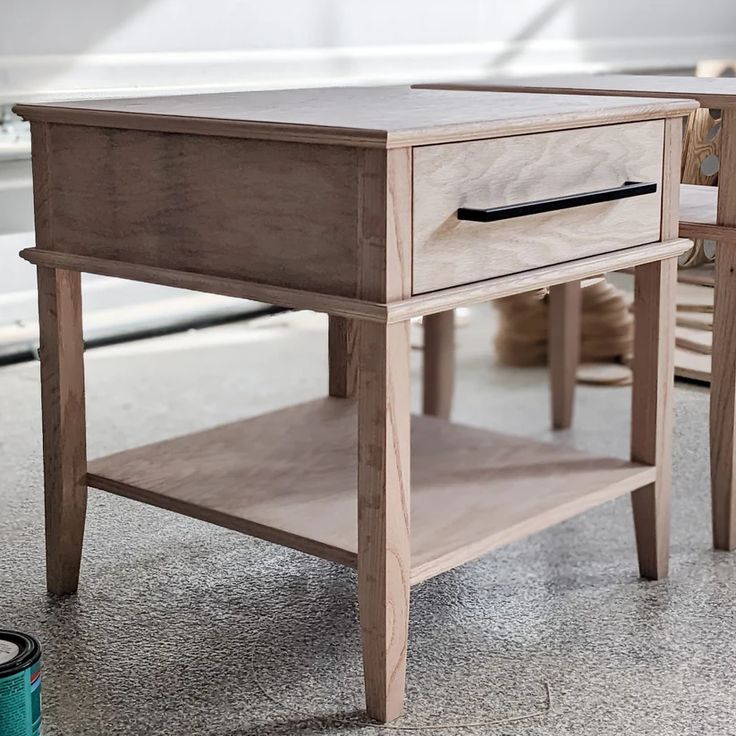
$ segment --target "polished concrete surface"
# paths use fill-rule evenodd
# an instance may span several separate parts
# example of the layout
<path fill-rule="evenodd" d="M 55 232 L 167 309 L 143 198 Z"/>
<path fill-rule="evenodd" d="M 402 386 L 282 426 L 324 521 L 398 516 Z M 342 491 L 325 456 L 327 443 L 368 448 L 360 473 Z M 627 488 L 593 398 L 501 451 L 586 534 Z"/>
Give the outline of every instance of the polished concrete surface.
<path fill-rule="evenodd" d="M 383 728 L 364 728 L 354 572 L 317 559 L 100 492 L 91 491 L 80 595 L 63 600 L 48 599 L 44 590 L 42 490 L 38 365 L 24 364 L 0 368 L 0 627 L 21 629 L 40 637 L 45 651 L 45 736 L 280 736 L 284 734 L 397 733 Z M 671 575 L 667 581 L 651 583 L 638 580 L 629 500 L 625 497 L 416 587 L 412 594 L 407 714 L 397 725 L 438 725 L 503 719 L 543 709 L 545 682 L 553 694 L 552 712 L 521 722 L 445 731 L 452 734 L 710 734 L 736 734 L 736 693 L 734 688 L 736 555 L 710 551 L 706 389 L 679 384 L 676 393 L 675 479 Z M 89 351 L 87 358 L 89 452 L 91 457 L 225 422 L 324 394 L 326 382 L 325 319 L 303 312 Z M 459 331 L 459 374 L 455 420 L 580 446 L 599 453 L 627 455 L 630 390 L 626 388 L 580 388 L 575 430 L 554 434 L 549 430 L 546 373 L 541 369 L 508 370 L 493 366 L 488 347 L 492 326 L 488 305 L 472 311 L 470 324 Z M 420 353 L 414 352 L 414 377 L 418 379 Z"/>

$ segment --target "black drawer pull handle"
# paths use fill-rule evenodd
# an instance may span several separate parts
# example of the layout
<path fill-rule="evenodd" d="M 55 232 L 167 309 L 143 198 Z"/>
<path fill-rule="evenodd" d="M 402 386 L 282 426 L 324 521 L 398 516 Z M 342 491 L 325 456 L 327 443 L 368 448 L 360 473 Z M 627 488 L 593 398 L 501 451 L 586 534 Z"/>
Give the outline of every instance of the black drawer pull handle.
<path fill-rule="evenodd" d="M 634 182 L 628 181 L 621 186 L 579 194 L 565 196 L 517 204 L 485 209 L 479 209 L 462 207 L 458 209 L 457 215 L 458 220 L 481 222 L 485 223 L 566 209 L 655 193 L 657 189 L 657 183 Z"/>

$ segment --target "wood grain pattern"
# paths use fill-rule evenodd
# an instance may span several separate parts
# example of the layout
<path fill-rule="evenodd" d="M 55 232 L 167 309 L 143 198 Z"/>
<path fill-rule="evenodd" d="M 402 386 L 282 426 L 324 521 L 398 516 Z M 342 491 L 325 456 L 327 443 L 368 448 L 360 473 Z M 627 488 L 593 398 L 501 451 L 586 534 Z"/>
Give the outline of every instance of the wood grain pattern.
<path fill-rule="evenodd" d="M 223 138 L 53 125 L 50 130 L 49 159 L 49 193 L 55 208 L 53 237 L 49 247 L 57 251 L 223 277 L 227 277 L 355 298 L 358 290 L 356 224 L 358 217 L 358 151 L 342 147 L 236 140 Z M 78 160 L 84 150 L 84 166 Z"/>
<path fill-rule="evenodd" d="M 25 119 L 65 124 L 167 132 L 335 145 L 388 148 L 505 136 L 565 128 L 653 119 L 684 114 L 692 108 L 692 104 L 684 101 L 602 99 L 591 101 L 578 96 L 546 98 L 540 96 L 498 93 L 492 99 L 472 93 L 414 89 L 407 86 L 391 87 L 358 87 L 223 93 L 17 105 L 14 110 Z"/>
<path fill-rule="evenodd" d="M 423 413 L 429 415 L 449 419 L 453 402 L 455 366 L 455 314 L 453 309 L 447 311 L 425 316 L 423 320 L 424 345 L 423 358 Z"/>
<path fill-rule="evenodd" d="M 632 493 L 632 501 L 640 575 L 653 580 L 667 576 L 669 566 L 672 466 L 672 401 L 674 379 L 675 317 L 677 286 L 677 259 L 672 258 L 636 267 L 634 308 L 635 322 L 632 403 L 631 460 L 655 465 L 657 476 L 653 484 Z M 676 237 L 678 230 L 678 212 L 681 159 L 682 121 L 669 119 L 665 124 L 664 169 L 662 212 L 662 238 Z"/>
<path fill-rule="evenodd" d="M 736 436 L 736 321 L 733 316 L 736 312 L 736 109 L 723 110 L 721 121 L 721 163 L 719 176 L 717 220 L 719 224 L 735 229 L 724 232 L 716 250 L 710 421 L 712 516 L 714 545 L 717 549 L 732 550 L 736 548 L 736 460 L 735 456 Z"/>
<path fill-rule="evenodd" d="M 705 160 L 720 153 L 719 135 L 713 131 L 718 124 L 711 115 L 711 111 L 705 108 L 701 108 L 689 114 L 683 144 L 682 183 L 694 185 L 712 186 L 717 185 L 718 177 L 718 172 L 705 173 L 702 165 Z"/>
<path fill-rule="evenodd" d="M 579 280 L 551 287 L 549 294 L 549 323 L 548 338 L 551 393 L 552 425 L 554 429 L 566 429 L 572 425 L 575 393 L 576 375 L 580 357 L 581 331 L 581 290 Z"/>
<path fill-rule="evenodd" d="M 663 121 L 648 122 L 474 142 L 417 148 L 414 153 L 414 294 L 418 294 L 660 240 L 660 193 L 489 223 L 458 221 L 458 207 L 485 208 L 510 205 L 620 186 L 626 181 L 661 182 L 662 170 Z"/>
<path fill-rule="evenodd" d="M 672 118 L 664 121 L 663 162 L 663 168 L 661 218 L 661 235 L 663 241 L 678 237 L 679 231 L 679 212 L 681 192 L 681 181 L 683 118 Z"/>
<path fill-rule="evenodd" d="M 674 318 L 677 264 L 675 258 L 637 267 L 635 274 L 635 334 L 633 367 L 631 461 L 656 465 L 656 481 L 633 492 L 632 500 L 640 574 L 645 578 L 657 580 L 667 576 L 669 560 L 671 474 L 672 397 L 674 376 Z"/>
<path fill-rule="evenodd" d="M 324 398 L 209 430 L 118 453 L 89 462 L 89 485 L 255 536 L 353 567 L 357 566 L 357 409 L 355 400 Z M 541 530 L 654 480 L 655 469 L 622 461 L 591 456 L 571 448 L 450 423 L 432 416 L 411 416 L 411 581 L 413 585 Z"/>
<path fill-rule="evenodd" d="M 86 438 L 81 296 L 81 279 L 79 273 L 40 267 L 37 272 L 38 283 L 45 503 L 47 590 L 56 596 L 77 592 L 87 503 L 86 468 Z M 38 232 L 37 237 L 44 239 L 44 232 Z"/>
<path fill-rule="evenodd" d="M 359 276 L 358 294 L 361 298 L 384 303 L 411 296 L 412 210 L 412 161 L 410 149 L 397 149 L 390 151 L 365 151 L 360 153 L 359 174 L 359 210 L 358 214 Z"/>
<path fill-rule="evenodd" d="M 382 722 L 394 720 L 403 712 L 407 654 L 411 566 L 410 549 L 410 431 L 409 322 L 387 325 L 365 322 L 360 325 L 360 352 L 358 400 L 357 474 L 358 534 L 358 591 L 367 713 L 371 717 Z"/>
<path fill-rule="evenodd" d="M 328 323 L 329 396 L 341 398 L 347 398 L 354 395 L 357 385 L 358 321 L 342 317 L 329 316 Z"/>

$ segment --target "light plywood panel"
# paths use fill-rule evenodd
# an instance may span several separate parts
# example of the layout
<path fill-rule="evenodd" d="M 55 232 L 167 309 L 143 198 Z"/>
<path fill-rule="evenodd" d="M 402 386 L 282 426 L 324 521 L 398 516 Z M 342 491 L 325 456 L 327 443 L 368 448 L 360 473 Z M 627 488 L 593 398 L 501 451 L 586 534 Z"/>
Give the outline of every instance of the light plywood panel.
<path fill-rule="evenodd" d="M 340 147 L 268 142 L 58 125 L 52 125 L 47 138 L 48 196 L 53 203 L 50 248 L 60 252 L 225 277 L 238 277 L 258 282 L 346 296 L 358 295 L 357 232 L 360 181 L 357 150 Z"/>
<path fill-rule="evenodd" d="M 357 415 L 354 401 L 327 398 L 207 431 L 102 458 L 90 463 L 89 485 L 283 544 L 354 567 L 357 553 Z M 592 457 L 573 449 L 452 424 L 433 417 L 413 416 L 411 430 L 411 539 L 412 583 L 419 582 L 653 481 L 655 469 L 621 460 Z"/>
<path fill-rule="evenodd" d="M 499 93 L 491 96 L 470 93 L 412 89 L 404 86 L 305 89 L 257 92 L 239 92 L 19 105 L 14 108 L 17 113 L 30 120 L 80 125 L 291 141 L 386 148 L 473 139 L 628 121 L 653 119 L 687 113 L 694 105 L 683 100 L 603 99 Z"/>
<path fill-rule="evenodd" d="M 664 123 L 660 120 L 624 125 L 418 148 L 414 152 L 414 294 L 418 294 L 656 241 L 660 239 L 660 226 Z M 648 195 L 488 223 L 457 220 L 458 207 L 486 208 L 512 205 L 621 186 L 627 181 L 657 182 L 658 192 Z"/>

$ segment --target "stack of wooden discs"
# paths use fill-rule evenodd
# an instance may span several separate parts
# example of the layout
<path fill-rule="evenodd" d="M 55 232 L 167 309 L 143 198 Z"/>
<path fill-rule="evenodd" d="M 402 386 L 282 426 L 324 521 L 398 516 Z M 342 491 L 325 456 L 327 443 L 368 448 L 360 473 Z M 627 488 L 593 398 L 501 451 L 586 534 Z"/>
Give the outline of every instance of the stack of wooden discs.
<path fill-rule="evenodd" d="M 630 382 L 630 371 L 625 365 L 633 352 L 633 316 L 630 310 L 632 297 L 607 282 L 604 276 L 584 281 L 582 285 L 581 348 L 579 381 L 610 384 L 624 384 Z M 530 366 L 547 364 L 548 320 L 548 301 L 546 289 L 497 300 L 493 303 L 500 313 L 500 322 L 495 341 L 497 359 L 500 364 L 510 366 Z M 586 364 L 604 364 L 596 368 Z M 610 364 L 617 364 L 617 368 L 611 368 Z"/>
<path fill-rule="evenodd" d="M 682 281 L 678 283 L 675 337 L 676 337 L 675 372 L 678 377 L 710 383 L 713 321 L 714 287 L 698 283 L 687 283 Z M 680 273 L 680 277 L 690 279 L 691 271 L 687 270 Z"/>

